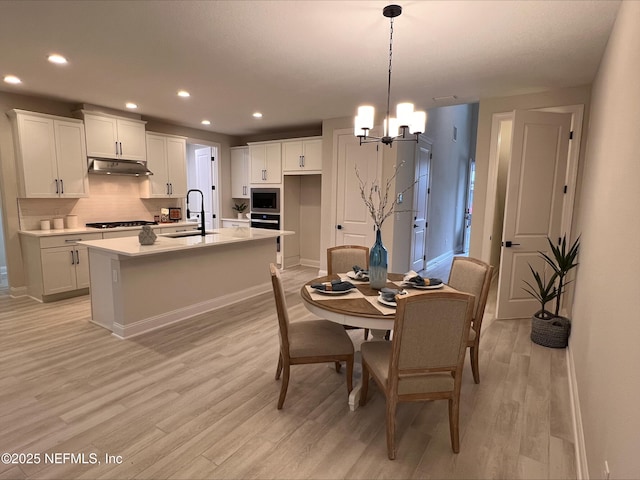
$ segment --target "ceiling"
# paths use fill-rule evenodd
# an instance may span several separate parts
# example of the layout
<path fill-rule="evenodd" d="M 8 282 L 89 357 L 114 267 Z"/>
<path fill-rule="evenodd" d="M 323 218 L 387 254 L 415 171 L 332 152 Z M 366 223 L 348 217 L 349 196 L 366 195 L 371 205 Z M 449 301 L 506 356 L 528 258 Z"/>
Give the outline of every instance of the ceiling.
<path fill-rule="evenodd" d="M 386 105 L 390 21 L 381 14 L 388 1 L 99 1 L 43 1 L 4 0 L 0 2 L 0 77 L 11 74 L 21 77 L 22 85 L 10 85 L 0 81 L 0 91 L 38 95 L 123 110 L 125 102 L 135 102 L 141 116 L 231 135 L 248 135 L 319 126 L 323 119 L 352 116 L 359 104 L 372 103 L 380 113 Z M 472 1 L 400 1 L 404 11 L 394 22 L 391 102 L 412 101 L 420 109 L 477 101 L 482 98 L 513 95 L 592 83 L 619 7 L 619 0 Z M 53 52 L 67 56 L 69 64 L 56 67 L 45 59 Z M 190 91 L 190 98 L 179 98 L 176 94 L 179 89 Z M 252 118 L 254 111 L 263 112 L 263 119 Z M 202 118 L 211 120 L 210 127 L 200 125 Z M 454 95 L 457 99 L 433 100 Z"/>

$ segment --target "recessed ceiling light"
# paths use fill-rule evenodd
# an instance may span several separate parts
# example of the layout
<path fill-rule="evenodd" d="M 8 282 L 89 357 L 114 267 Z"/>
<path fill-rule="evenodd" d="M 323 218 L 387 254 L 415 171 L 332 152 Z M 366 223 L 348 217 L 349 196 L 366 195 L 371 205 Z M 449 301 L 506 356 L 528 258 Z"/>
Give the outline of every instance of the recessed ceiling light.
<path fill-rule="evenodd" d="M 204 125 L 209 125 L 212 123 L 208 120 L 202 120 L 201 124 Z"/>
<path fill-rule="evenodd" d="M 20 79 L 16 76 L 12 75 L 7 75 L 4 77 L 4 81 L 7 83 L 14 84 L 18 84 L 22 83 Z"/>
<path fill-rule="evenodd" d="M 130 109 L 134 109 L 138 108 L 138 105 L 134 103 L 130 102 L 127 102 L 126 104 L 126 108 Z"/>
<path fill-rule="evenodd" d="M 48 61 L 52 63 L 63 65 L 68 63 L 66 58 L 61 55 L 57 54 L 52 54 L 48 56 Z"/>
<path fill-rule="evenodd" d="M 190 93 L 184 90 L 179 90 L 181 91 L 178 91 L 177 95 L 181 97 L 190 97 Z"/>
<path fill-rule="evenodd" d="M 263 114 L 259 112 L 255 112 L 254 114 L 253 112 L 253 117 L 256 118 L 262 118 Z"/>

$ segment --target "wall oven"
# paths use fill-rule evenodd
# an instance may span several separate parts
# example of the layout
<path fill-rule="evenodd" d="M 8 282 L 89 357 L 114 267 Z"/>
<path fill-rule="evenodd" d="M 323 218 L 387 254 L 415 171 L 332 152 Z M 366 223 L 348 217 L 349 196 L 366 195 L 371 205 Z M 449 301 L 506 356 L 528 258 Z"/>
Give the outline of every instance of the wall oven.
<path fill-rule="evenodd" d="M 280 188 L 251 188 L 250 209 L 252 213 L 276 214 L 280 212 Z"/>
<path fill-rule="evenodd" d="M 257 228 L 279 230 L 280 228 L 280 214 L 252 213 L 251 212 L 251 217 L 250 226 L 253 228 Z M 276 241 L 277 247 L 277 252 L 280 252 L 280 237 L 277 237 Z"/>

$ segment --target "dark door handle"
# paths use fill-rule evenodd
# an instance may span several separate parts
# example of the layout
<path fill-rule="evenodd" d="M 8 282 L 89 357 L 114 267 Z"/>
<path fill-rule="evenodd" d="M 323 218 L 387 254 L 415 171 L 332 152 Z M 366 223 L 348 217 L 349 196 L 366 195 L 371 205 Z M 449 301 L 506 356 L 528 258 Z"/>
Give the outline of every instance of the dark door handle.
<path fill-rule="evenodd" d="M 505 241 L 507 242 L 502 242 L 502 246 L 509 248 L 513 246 L 520 245 L 519 243 L 514 243 L 511 241 Z"/>
<path fill-rule="evenodd" d="M 339 224 L 335 227 L 339 230 L 341 230 L 343 228 L 341 224 L 340 226 Z"/>

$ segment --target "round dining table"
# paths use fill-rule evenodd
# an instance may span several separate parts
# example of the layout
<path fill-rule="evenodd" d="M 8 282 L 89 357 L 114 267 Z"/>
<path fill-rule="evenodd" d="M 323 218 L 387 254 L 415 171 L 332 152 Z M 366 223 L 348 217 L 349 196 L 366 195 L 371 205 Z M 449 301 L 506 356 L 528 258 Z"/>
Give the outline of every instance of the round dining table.
<path fill-rule="evenodd" d="M 371 288 L 368 282 L 362 282 L 348 278 L 346 273 L 315 278 L 302 286 L 300 292 L 305 307 L 313 314 L 339 324 L 350 326 L 371 329 L 372 341 L 384 341 L 384 335 L 387 330 L 393 330 L 395 319 L 395 308 L 387 305 L 381 305 L 378 300 L 379 290 Z M 310 285 L 321 283 L 326 283 L 340 279 L 350 281 L 356 288 L 348 293 L 339 293 L 325 294 L 316 292 Z M 349 406 L 352 411 L 357 408 L 360 394 L 361 381 L 357 380 L 349 397 Z M 401 290 L 404 275 L 389 273 L 386 287 Z M 409 288 L 405 289 L 407 295 L 426 294 L 435 291 L 458 291 L 444 284 L 441 288 L 424 290 Z M 359 350 L 355 353 L 359 356 Z"/>

